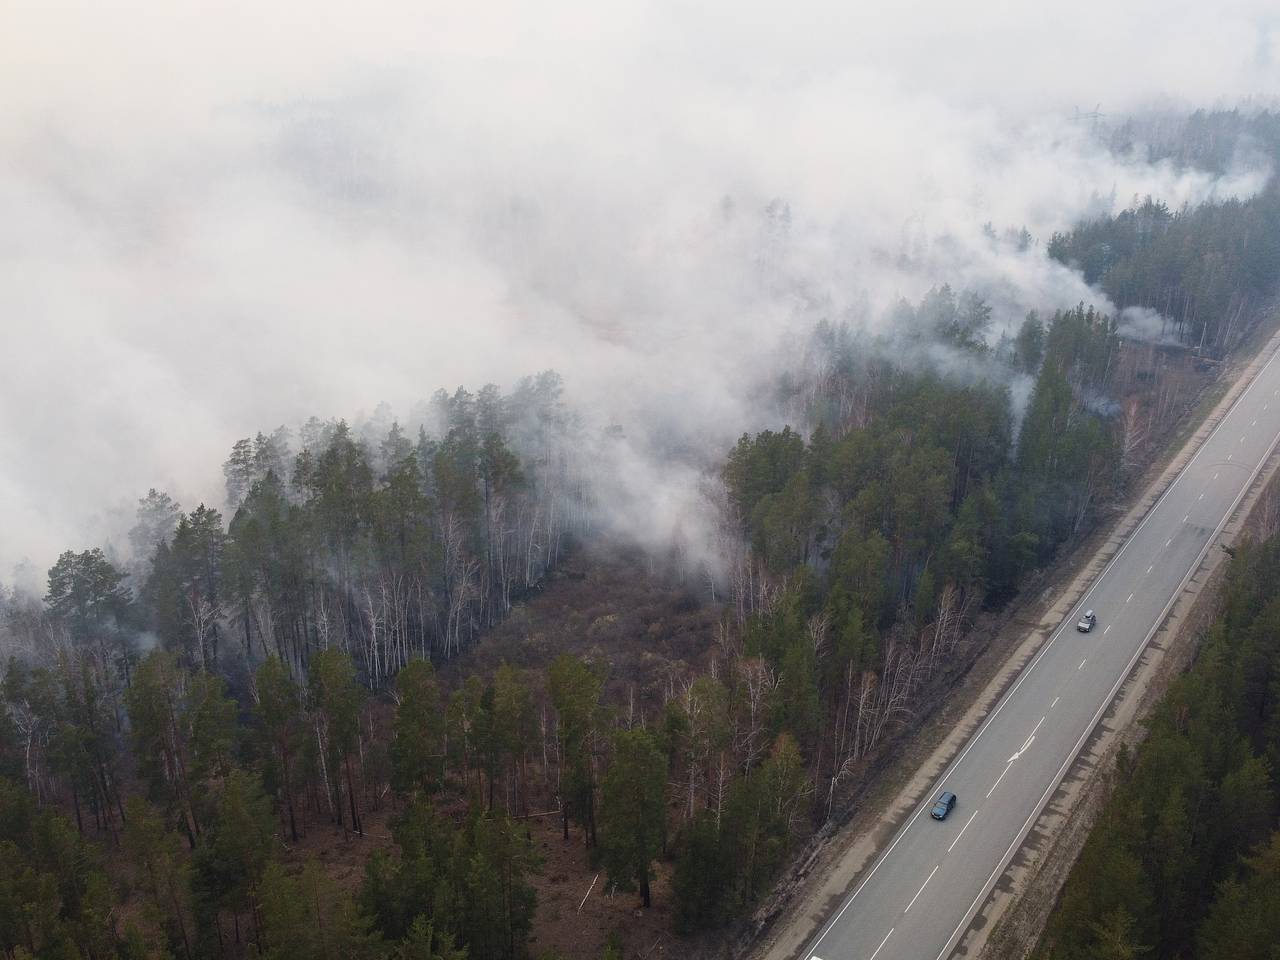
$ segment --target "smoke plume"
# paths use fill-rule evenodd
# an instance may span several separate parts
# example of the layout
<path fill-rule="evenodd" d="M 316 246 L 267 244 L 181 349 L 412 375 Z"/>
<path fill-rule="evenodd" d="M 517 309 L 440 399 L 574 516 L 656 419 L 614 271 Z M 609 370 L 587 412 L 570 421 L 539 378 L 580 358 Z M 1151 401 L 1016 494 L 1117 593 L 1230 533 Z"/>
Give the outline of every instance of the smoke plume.
<path fill-rule="evenodd" d="M 42 571 L 60 550 L 123 539 L 137 497 L 158 486 L 186 505 L 221 502 L 221 463 L 236 438 L 315 415 L 357 417 L 383 400 L 403 416 L 436 388 L 503 383 L 551 367 L 590 429 L 623 428 L 607 464 L 618 498 L 608 522 L 648 540 L 693 521 L 702 473 L 738 434 L 776 417 L 761 388 L 792 340 L 820 318 L 879 325 L 891 303 L 944 282 L 983 293 L 1001 330 L 1031 310 L 1105 301 L 1043 252 L 1050 233 L 1149 193 L 1175 206 L 1259 190 L 1269 173 L 1244 159 L 1223 177 L 1108 153 L 1074 112 L 1226 102 L 1280 87 L 1275 5 L 1078 4 L 1058 16 L 991 3 L 605 4 L 270 4 L 17 2 L 6 8 L 0 92 L 0 579 L 25 558 Z M 1031 244 L 993 237 L 986 224 L 1029 231 Z"/>

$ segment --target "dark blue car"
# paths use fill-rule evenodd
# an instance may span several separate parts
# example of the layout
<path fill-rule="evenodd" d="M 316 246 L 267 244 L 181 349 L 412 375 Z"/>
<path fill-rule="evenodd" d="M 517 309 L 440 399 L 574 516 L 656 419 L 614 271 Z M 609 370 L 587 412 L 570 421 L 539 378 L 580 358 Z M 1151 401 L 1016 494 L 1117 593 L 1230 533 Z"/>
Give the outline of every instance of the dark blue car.
<path fill-rule="evenodd" d="M 944 791 L 937 798 L 931 810 L 931 816 L 937 820 L 944 820 L 955 806 L 957 798 L 955 794 L 949 791 Z"/>

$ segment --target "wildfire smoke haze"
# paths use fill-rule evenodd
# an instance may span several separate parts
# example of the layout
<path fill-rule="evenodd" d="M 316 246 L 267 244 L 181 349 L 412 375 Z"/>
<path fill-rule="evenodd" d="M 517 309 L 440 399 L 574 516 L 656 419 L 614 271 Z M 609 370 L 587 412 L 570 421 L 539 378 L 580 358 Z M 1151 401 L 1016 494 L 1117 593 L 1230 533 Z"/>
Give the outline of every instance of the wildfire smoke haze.
<path fill-rule="evenodd" d="M 1280 85 L 1275 7 L 1245 2 L 1180 11 L 1146 1 L 1122 6 L 1090 2 L 1059 17 L 989 5 L 859 3 L 849 11 L 800 2 L 785 11 L 740 4 L 381 5 L 11 3 L 0 29 L 0 577 L 26 558 L 42 572 L 63 547 L 123 539 L 137 497 L 159 486 L 187 505 L 222 501 L 220 465 L 236 438 L 315 415 L 355 417 L 384 400 L 403 417 L 439 386 L 505 384 L 548 367 L 559 371 L 587 432 L 620 424 L 618 526 L 640 532 L 669 530 L 698 503 L 698 478 L 742 431 L 772 424 L 778 415 L 759 386 L 787 357 L 780 345 L 821 318 L 882 328 L 896 303 L 944 282 L 984 293 L 1003 332 L 1030 310 L 1107 302 L 1075 272 L 1046 258 L 1043 243 L 1052 232 L 1150 193 L 1172 206 L 1259 191 L 1271 172 L 1245 152 L 1220 175 L 1110 151 L 1074 111 L 1101 102 L 1107 115 L 1237 100 Z M 1028 230 L 1031 246 L 991 239 L 983 225 Z"/>

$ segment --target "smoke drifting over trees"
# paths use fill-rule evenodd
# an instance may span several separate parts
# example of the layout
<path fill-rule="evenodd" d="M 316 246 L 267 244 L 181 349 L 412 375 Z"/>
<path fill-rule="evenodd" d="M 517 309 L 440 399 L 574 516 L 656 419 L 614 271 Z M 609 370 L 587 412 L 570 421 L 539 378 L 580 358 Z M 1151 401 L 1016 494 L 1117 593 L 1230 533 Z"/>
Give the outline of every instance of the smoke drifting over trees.
<path fill-rule="evenodd" d="M 846 819 L 891 755 L 976 662 L 997 619 L 1122 500 L 1274 300 L 1280 268 L 1280 113 L 1245 97 L 1279 88 L 1277 14 L 1259 2 L 1173 12 L 1148 0 L 1119 9 L 1089 0 L 1066 19 L 974 5 L 632 5 L 435 4 L 354 11 L 337 5 L 25 4 L 6 17 L 0 89 L 0 899 L 0 952 L 36 956 L 341 957 L 506 960 L 649 956 L 666 937 L 717 938 L 759 910 L 826 823 Z"/>
<path fill-rule="evenodd" d="M 1249 151 L 1201 169 L 1138 147 L 1118 154 L 1070 117 L 1075 105 L 1125 112 L 1159 95 L 1214 99 L 1278 88 L 1272 11 L 1259 2 L 1180 13 L 1174 31 L 1162 5 L 1076 7 L 1069 22 L 1000 9 L 793 6 L 786 20 L 739 4 L 682 8 L 577 5 L 550 11 L 503 5 L 360 11 L 317 5 L 214 11 L 192 4 L 106 8 L 21 3 L 6 16 L 11 47 L 0 61 L 0 234 L 4 377 L 0 379 L 0 577 L 26 557 L 33 585 L 66 545 L 126 544 L 135 500 L 154 486 L 185 504 L 222 502 L 218 467 L 237 438 L 314 415 L 355 417 L 385 399 L 402 419 L 438 386 L 503 384 L 547 368 L 559 371 L 589 433 L 618 424 L 609 464 L 611 523 L 652 540 L 689 521 L 708 464 L 743 430 L 778 424 L 760 385 L 776 368 L 783 338 L 822 319 L 883 328 L 899 296 L 913 301 L 943 282 L 981 293 L 993 309 L 992 334 L 1015 333 L 1027 310 L 1110 304 L 1073 269 L 1045 256 L 1045 242 L 1084 215 L 1114 212 L 1147 193 L 1169 205 L 1257 192 L 1269 172 Z"/>

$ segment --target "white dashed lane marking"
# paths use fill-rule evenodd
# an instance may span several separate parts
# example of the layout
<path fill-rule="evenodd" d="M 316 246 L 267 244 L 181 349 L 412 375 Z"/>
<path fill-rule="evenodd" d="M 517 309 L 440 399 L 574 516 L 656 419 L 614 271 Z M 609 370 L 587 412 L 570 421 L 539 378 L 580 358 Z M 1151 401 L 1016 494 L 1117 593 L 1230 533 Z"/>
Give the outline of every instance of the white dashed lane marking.
<path fill-rule="evenodd" d="M 1012 765 L 1012 761 L 1010 761 L 990 789 L 986 795 L 986 798 L 990 798 L 992 794 Z"/>
<path fill-rule="evenodd" d="M 940 865 L 935 865 L 929 876 L 908 905 L 904 911 L 904 914 L 909 911 L 919 897 L 923 892 L 925 888 L 939 869 Z"/>
<path fill-rule="evenodd" d="M 952 842 L 947 851 L 949 854 L 962 837 L 964 833 L 975 817 L 976 817 L 977 812 L 976 809 L 960 832 Z"/>
<path fill-rule="evenodd" d="M 932 870 L 906 907 L 904 913 L 911 909 L 940 869 L 939 863 Z M 947 854 L 952 853 L 975 819 L 978 811 L 974 811 L 954 839 L 947 848 Z M 876 960 L 880 956 L 897 928 L 890 929 L 867 960 Z M 989 798 L 1012 766 L 1012 760 L 995 781 L 987 795 Z M 1048 710 L 1055 709 L 1062 697 L 1055 695 Z M 1087 657 L 1079 662 L 1077 670 L 1081 672 L 1087 664 Z M 817 953 L 809 955 L 809 960 L 823 960 Z M 1239 444 L 1243 446 L 1248 434 L 1239 437 Z M 1111 629 L 1111 625 L 1104 627 L 1103 636 L 1108 635 Z M 1171 547 L 1173 537 L 1166 539 L 1166 548 Z M 1189 523 L 1190 516 L 1189 512 L 1184 516 L 1183 523 Z M 1280 388 L 1273 391 L 1273 397 L 1280 397 Z M 1216 471 L 1213 475 L 1214 482 L 1220 478 L 1220 473 Z M 1151 574 L 1155 564 L 1150 564 L 1146 573 Z M 1234 458 L 1234 454 L 1228 454 L 1226 461 L 1231 462 Z M 1126 600 L 1126 604 L 1132 601 L 1134 595 L 1132 592 Z M 1257 418 L 1251 422 L 1251 427 L 1257 427 Z M 1204 492 L 1198 496 L 1198 501 L 1204 501 Z M 1269 404 L 1264 404 L 1264 411 L 1269 410 Z M 1046 719 L 1042 717 L 1041 724 Z"/>

